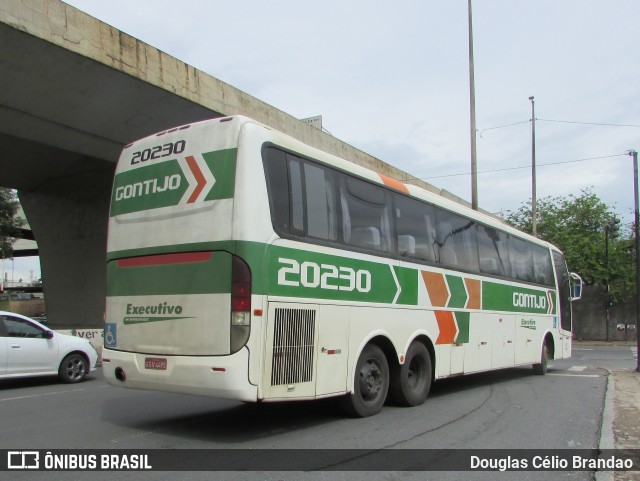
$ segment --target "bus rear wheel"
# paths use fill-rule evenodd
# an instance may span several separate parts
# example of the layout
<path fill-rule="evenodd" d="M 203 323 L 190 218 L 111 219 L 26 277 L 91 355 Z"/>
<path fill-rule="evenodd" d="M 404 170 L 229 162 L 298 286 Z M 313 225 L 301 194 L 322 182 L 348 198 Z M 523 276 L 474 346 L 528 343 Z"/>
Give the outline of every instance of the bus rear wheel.
<path fill-rule="evenodd" d="M 396 368 L 392 374 L 390 389 L 390 394 L 391 398 L 396 404 L 404 406 L 414 406 L 422 404 L 426 400 L 431 386 L 432 378 L 432 364 L 430 355 L 425 345 L 419 342 L 413 342 L 409 348 L 406 355 L 404 364 Z"/>
<path fill-rule="evenodd" d="M 354 393 L 346 396 L 343 401 L 343 406 L 347 413 L 354 417 L 366 417 L 374 415 L 381 411 L 387 395 L 389 387 L 389 370 L 388 363 L 383 351 L 376 344 L 368 344 L 363 350 L 357 362 L 354 381 Z"/>

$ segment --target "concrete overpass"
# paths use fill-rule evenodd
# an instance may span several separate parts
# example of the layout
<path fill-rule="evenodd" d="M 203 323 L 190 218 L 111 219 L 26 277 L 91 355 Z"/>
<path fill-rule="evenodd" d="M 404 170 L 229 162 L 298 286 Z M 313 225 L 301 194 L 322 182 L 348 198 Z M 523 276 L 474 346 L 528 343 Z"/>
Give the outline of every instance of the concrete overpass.
<path fill-rule="evenodd" d="M 237 114 L 246 115 L 287 133 L 306 143 L 399 179 L 407 179 L 442 194 L 440 191 L 365 153 L 296 119 L 289 115 L 58 0 L 2 0 L 0 7 L 0 186 L 16 188 L 39 247 L 48 318 L 53 327 L 93 327 L 101 325 L 104 310 L 106 230 L 111 183 L 116 161 L 122 147 L 133 140 L 166 128 L 208 118 Z"/>

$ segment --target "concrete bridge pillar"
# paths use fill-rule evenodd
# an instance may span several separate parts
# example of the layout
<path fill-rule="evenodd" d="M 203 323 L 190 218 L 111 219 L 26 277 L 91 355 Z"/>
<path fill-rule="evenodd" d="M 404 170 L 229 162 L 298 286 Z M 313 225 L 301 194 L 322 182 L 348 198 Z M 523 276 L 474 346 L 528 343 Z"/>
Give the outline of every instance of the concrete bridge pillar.
<path fill-rule="evenodd" d="M 64 176 L 48 181 L 45 188 L 33 192 L 19 191 L 19 198 L 39 248 L 46 312 L 50 328 L 93 328 L 102 326 L 106 291 L 106 235 L 111 183 L 115 166 L 112 164 L 105 169 L 68 178 Z"/>

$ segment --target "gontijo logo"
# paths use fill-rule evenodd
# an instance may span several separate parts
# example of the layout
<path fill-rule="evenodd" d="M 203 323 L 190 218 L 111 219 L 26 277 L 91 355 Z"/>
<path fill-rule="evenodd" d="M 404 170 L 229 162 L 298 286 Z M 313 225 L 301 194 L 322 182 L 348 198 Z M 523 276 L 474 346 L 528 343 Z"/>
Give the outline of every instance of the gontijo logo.
<path fill-rule="evenodd" d="M 119 201 L 136 197 L 140 197 L 146 195 L 164 192 L 168 190 L 176 190 L 180 187 L 181 181 L 181 175 L 175 174 L 170 176 L 166 176 L 159 182 L 157 178 L 150 179 L 144 181 L 117 187 L 115 190 L 115 200 Z"/>
<path fill-rule="evenodd" d="M 114 198 L 116 202 L 128 199 L 163 193 L 167 191 L 181 190 L 182 195 L 179 204 L 190 204 L 205 198 L 217 182 L 202 156 L 191 155 L 168 162 L 175 170 L 175 161 L 181 170 L 177 173 L 166 175 L 160 165 L 153 165 L 140 168 L 133 172 L 142 172 L 153 175 L 152 177 L 118 186 L 114 188 Z M 182 181 L 186 179 L 186 186 Z"/>
<path fill-rule="evenodd" d="M 235 182 L 236 148 L 168 159 L 161 159 L 149 164 L 140 164 L 133 168 L 117 174 L 115 178 L 111 202 L 111 216 L 180 205 L 191 205 L 212 200 L 232 198 Z"/>
<path fill-rule="evenodd" d="M 529 294 L 521 292 L 513 292 L 513 306 L 516 307 L 528 308 L 541 309 L 546 309 L 547 305 L 547 300 L 545 295 L 541 295 Z"/>

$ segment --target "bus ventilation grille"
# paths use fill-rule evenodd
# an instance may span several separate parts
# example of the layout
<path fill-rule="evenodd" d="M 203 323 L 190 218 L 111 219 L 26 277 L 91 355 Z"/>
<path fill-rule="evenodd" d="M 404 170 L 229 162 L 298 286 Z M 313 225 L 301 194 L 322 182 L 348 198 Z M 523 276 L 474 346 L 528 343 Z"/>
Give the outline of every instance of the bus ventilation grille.
<path fill-rule="evenodd" d="M 271 379 L 271 385 L 285 385 L 312 381 L 313 373 L 314 343 L 315 331 L 315 310 L 305 309 L 293 309 L 275 308 L 275 315 L 273 351 L 273 357 Z"/>

